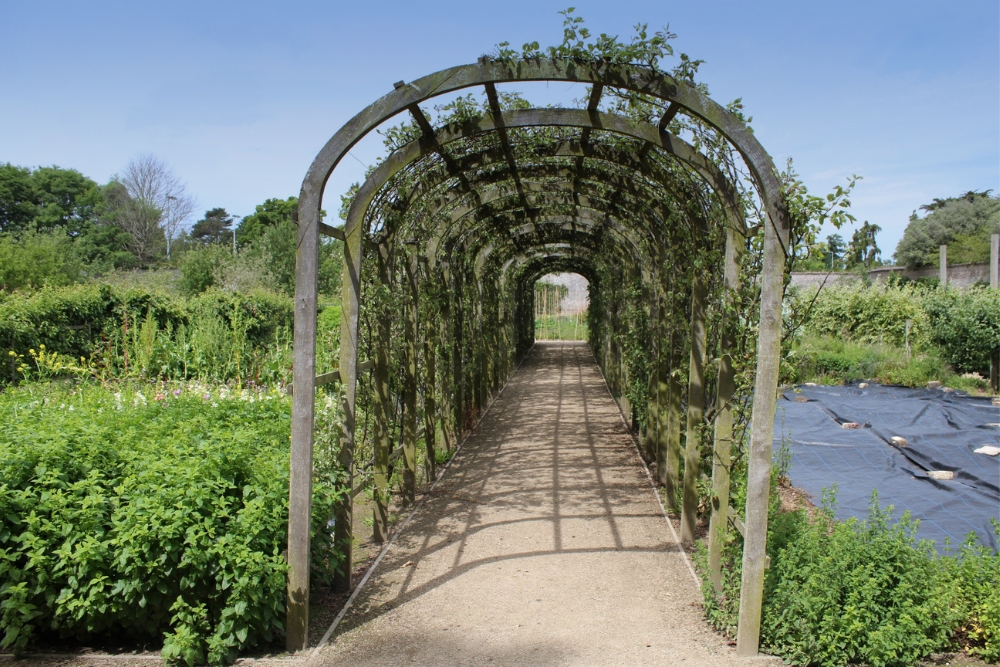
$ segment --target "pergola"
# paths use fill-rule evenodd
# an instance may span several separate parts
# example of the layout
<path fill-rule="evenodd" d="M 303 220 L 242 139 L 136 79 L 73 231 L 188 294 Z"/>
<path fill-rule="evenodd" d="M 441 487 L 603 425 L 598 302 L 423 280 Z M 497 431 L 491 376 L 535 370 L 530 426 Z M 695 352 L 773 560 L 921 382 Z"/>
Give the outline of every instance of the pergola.
<path fill-rule="evenodd" d="M 338 464 L 351 489 L 355 473 L 364 468 L 375 490 L 375 541 L 387 539 L 387 470 L 393 455 L 391 427 L 399 421 L 404 501 L 414 502 L 418 438 L 423 437 L 432 476 L 437 435 L 459 437 L 502 386 L 534 342 L 534 282 L 549 272 L 576 272 L 590 280 L 590 345 L 625 416 L 642 413 L 644 453 L 654 459 L 669 502 L 681 495 L 682 540 L 693 541 L 703 450 L 711 452 L 710 576 L 719 588 L 720 552 L 731 521 L 745 534 L 737 652 L 752 656 L 758 649 L 770 485 L 773 419 L 778 381 L 783 285 L 790 224 L 776 167 L 744 122 L 691 85 L 648 67 L 566 59 L 482 59 L 477 63 L 444 70 L 406 84 L 402 82 L 343 126 L 319 152 L 304 179 L 299 200 L 288 558 L 288 648 L 306 647 L 316 386 L 338 380 L 343 412 Z M 413 137 L 395 148 L 370 174 L 355 194 L 342 229 L 322 222 L 323 192 L 328 178 L 352 146 L 388 119 L 403 112 L 413 117 Z M 316 369 L 319 249 L 322 235 L 343 240 L 345 256 L 339 369 Z M 586 108 L 528 108 L 507 102 L 496 85 L 531 81 L 579 82 L 591 85 Z M 487 102 L 482 113 L 458 113 L 444 126 L 434 127 L 419 105 L 436 97 L 468 89 L 485 89 Z M 747 181 L 740 183 L 702 141 L 686 141 L 670 130 L 683 115 L 713 135 L 745 169 Z M 346 555 L 335 584 L 343 591 L 351 587 L 352 492 L 335 510 L 335 540 Z M 740 322 L 756 325 L 756 369 L 750 386 L 738 393 L 735 356 Z M 747 497 L 743 524 L 729 509 L 733 441 L 746 450 Z M 600 111 L 602 95 L 637 95 L 660 111 L 655 121 Z M 733 436 L 740 400 L 751 401 L 749 437 Z M 363 444 L 356 429 L 362 412 L 370 426 Z M 747 307 L 746 294 L 759 303 L 759 323 Z M 749 197 L 762 211 L 748 226 Z M 359 394 L 359 375 L 370 371 L 369 389 Z M 642 364 L 629 360 L 638 349 Z M 398 393 L 389 389 L 398 376 Z"/>

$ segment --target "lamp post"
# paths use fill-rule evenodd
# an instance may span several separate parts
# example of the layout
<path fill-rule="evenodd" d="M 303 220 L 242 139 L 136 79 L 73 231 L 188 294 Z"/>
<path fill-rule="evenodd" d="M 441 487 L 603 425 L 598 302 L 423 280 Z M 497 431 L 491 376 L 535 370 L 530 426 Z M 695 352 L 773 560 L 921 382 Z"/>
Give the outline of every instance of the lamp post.
<path fill-rule="evenodd" d="M 177 200 L 176 196 L 169 195 L 165 195 L 167 212 L 165 230 L 167 245 L 167 259 L 170 260 L 171 256 L 171 237 L 172 233 L 171 226 L 171 202 Z"/>
<path fill-rule="evenodd" d="M 233 239 L 233 256 L 237 255 L 237 243 L 236 239 L 237 221 L 241 220 L 243 216 L 233 216 L 233 225 L 232 229 Z"/>

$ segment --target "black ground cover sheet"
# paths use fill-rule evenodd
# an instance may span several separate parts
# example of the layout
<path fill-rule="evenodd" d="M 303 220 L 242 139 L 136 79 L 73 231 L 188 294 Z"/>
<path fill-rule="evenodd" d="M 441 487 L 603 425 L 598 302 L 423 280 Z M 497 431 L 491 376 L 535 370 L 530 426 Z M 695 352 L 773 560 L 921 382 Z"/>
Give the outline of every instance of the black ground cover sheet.
<path fill-rule="evenodd" d="M 954 549 L 973 531 L 982 543 L 998 549 L 997 536 L 990 519 L 1000 518 L 1000 457 L 973 453 L 983 445 L 1000 446 L 1000 408 L 992 406 L 990 399 L 936 389 L 912 389 L 869 384 L 865 389 L 856 386 L 802 386 L 783 392 L 775 417 L 775 449 L 785 440 L 791 452 L 790 476 L 792 484 L 810 494 L 819 506 L 823 490 L 837 486 L 837 518 L 867 517 L 871 491 L 877 488 L 882 508 L 893 505 L 896 518 L 908 510 L 919 522 L 918 537 L 934 540 L 939 551 L 943 551 L 945 538 L 949 538 Z M 934 479 L 928 471 L 953 471 L 952 480 Z M 861 423 L 861 429 L 844 429 L 844 422 Z M 906 446 L 893 445 L 893 436 L 905 438 Z"/>

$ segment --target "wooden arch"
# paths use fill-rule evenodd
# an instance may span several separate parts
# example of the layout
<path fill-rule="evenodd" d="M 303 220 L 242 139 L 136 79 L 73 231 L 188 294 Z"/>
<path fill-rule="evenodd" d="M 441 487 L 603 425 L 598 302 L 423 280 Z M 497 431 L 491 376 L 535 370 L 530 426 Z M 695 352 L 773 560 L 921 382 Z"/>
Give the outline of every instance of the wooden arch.
<path fill-rule="evenodd" d="M 403 83 L 349 121 L 321 149 L 304 178 L 299 201 L 295 303 L 294 360 L 288 551 L 289 568 L 287 642 L 289 649 L 304 648 L 308 629 L 309 553 L 313 441 L 319 242 L 321 232 L 345 240 L 345 260 L 339 378 L 343 385 L 344 449 L 353 452 L 358 366 L 358 323 L 365 213 L 377 188 L 358 197 L 342 232 L 321 223 L 322 194 L 328 178 L 350 148 L 382 122 L 409 109 L 425 134 L 422 142 L 409 150 L 422 155 L 440 140 L 418 106 L 430 98 L 475 86 L 485 87 L 495 110 L 490 119 L 458 132 L 493 133 L 505 139 L 507 127 L 570 126 L 629 134 L 674 155 L 702 176 L 725 202 L 731 223 L 737 221 L 734 191 L 697 152 L 656 127 L 625 127 L 617 117 L 595 112 L 603 88 L 615 88 L 655 97 L 668 107 L 662 126 L 677 112 L 696 117 L 719 133 L 738 151 L 748 168 L 765 212 L 757 365 L 752 412 L 738 652 L 744 656 L 757 653 L 765 558 L 772 433 L 778 374 L 784 265 L 790 225 L 775 165 L 742 121 L 692 86 L 646 67 L 564 59 L 494 60 L 483 58 L 477 63 L 444 70 L 409 83 Z M 495 84 L 521 81 L 566 81 L 592 85 L 591 106 L 586 110 L 534 110 L 499 112 Z M 513 246 L 496 258 L 503 276 L 514 270 L 524 280 L 546 267 L 565 266 L 592 273 L 592 258 L 581 252 L 583 230 L 569 234 L 564 248 L 552 247 L 541 238 L 525 247 Z M 725 282 L 730 290 L 738 279 L 735 248 L 727 244 Z M 404 168 L 408 158 L 394 153 L 383 165 L 387 173 Z"/>

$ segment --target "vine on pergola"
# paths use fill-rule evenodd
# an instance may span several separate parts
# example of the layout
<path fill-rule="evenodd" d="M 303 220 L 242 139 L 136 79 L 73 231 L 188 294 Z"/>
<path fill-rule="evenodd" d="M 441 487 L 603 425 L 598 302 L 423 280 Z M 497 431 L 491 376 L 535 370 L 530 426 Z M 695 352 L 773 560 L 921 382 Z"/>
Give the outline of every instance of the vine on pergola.
<path fill-rule="evenodd" d="M 644 25 L 628 45 L 604 34 L 592 42 L 571 9 L 565 12 L 564 43 L 543 53 L 534 42 L 517 54 L 504 45 L 478 63 L 435 74 L 397 88 L 346 125 L 318 155 L 303 185 L 300 208 L 289 552 L 289 648 L 302 647 L 308 622 L 308 480 L 311 476 L 315 386 L 338 378 L 343 407 L 337 419 L 341 434 L 332 447 L 349 492 L 336 511 L 335 539 L 345 557 L 334 582 L 343 590 L 351 589 L 352 496 L 366 489 L 374 498 L 374 539 L 387 539 L 390 478 L 397 469 L 403 506 L 415 502 L 419 457 L 428 481 L 436 475 L 436 448 L 451 448 L 475 422 L 534 343 L 534 282 L 549 272 L 581 273 L 590 281 L 589 344 L 624 414 L 641 436 L 642 451 L 655 466 L 669 506 L 682 512 L 682 539 L 691 540 L 698 511 L 711 513 L 709 573 L 718 589 L 721 545 L 732 538 L 730 502 L 747 507 L 739 652 L 757 652 L 770 474 L 771 425 L 778 374 L 784 272 L 795 257 L 795 247 L 824 217 L 842 225 L 849 186 L 825 200 L 810 198 L 788 169 L 783 193 L 781 177 L 748 129 L 738 101 L 723 109 L 693 80 L 700 62 L 683 55 L 669 74 L 659 69 L 659 60 L 673 54 L 668 29 L 649 36 Z M 344 306 L 339 371 L 315 375 L 315 255 L 319 232 L 345 239 Z M 402 111 L 411 119 L 384 132 L 388 155 L 344 198 L 342 231 L 319 222 L 322 186 L 346 150 L 379 123 Z M 579 109 L 534 108 L 521 96 L 496 89 L 499 83 L 527 80 L 581 81 L 590 84 Z M 483 86 L 482 99 L 468 93 L 438 107 L 433 124 L 419 103 L 469 86 Z M 711 476 L 711 490 L 699 484 L 702 474 Z"/>

